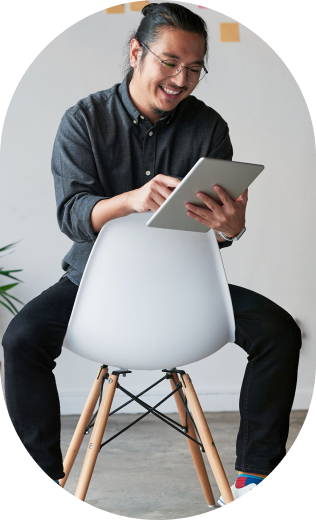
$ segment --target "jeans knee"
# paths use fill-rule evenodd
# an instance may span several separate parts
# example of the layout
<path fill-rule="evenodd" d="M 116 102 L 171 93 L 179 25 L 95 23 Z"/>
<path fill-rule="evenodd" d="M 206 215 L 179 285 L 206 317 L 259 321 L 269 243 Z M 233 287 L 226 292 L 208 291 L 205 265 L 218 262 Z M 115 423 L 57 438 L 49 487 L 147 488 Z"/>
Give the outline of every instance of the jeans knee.
<path fill-rule="evenodd" d="M 299 353 L 302 343 L 302 336 L 301 329 L 291 315 L 286 311 L 282 309 L 283 312 L 278 314 L 273 321 L 271 333 L 277 341 L 280 346 L 283 345 L 283 348 L 287 355 L 288 356 L 291 352 L 294 356 Z"/>
<path fill-rule="evenodd" d="M 40 318 L 34 319 L 34 316 L 31 316 L 22 309 L 11 321 L 3 337 L 2 344 L 3 344 L 4 354 L 7 359 L 25 358 L 29 356 L 36 355 L 37 346 L 41 344 L 45 344 L 45 337 L 47 339 L 47 332 L 45 324 Z"/>
<path fill-rule="evenodd" d="M 286 341 L 293 346 L 294 349 L 300 350 L 302 343 L 302 335 L 300 327 L 298 325 L 291 315 L 287 313 L 287 316 L 285 320 L 284 327 L 284 332 L 286 336 Z"/>
<path fill-rule="evenodd" d="M 299 349 L 301 348 L 302 344 L 302 333 L 301 329 L 294 319 L 292 318 L 293 323 L 292 326 L 292 334 L 293 340 L 298 348 Z"/>
<path fill-rule="evenodd" d="M 10 323 L 5 332 L 2 342 L 4 353 L 6 360 L 20 357 L 25 349 L 25 340 L 27 336 L 31 340 L 31 334 L 26 334 L 22 327 L 19 325 L 17 315 Z"/>
<path fill-rule="evenodd" d="M 54 360 L 61 354 L 64 331 L 60 331 L 58 327 L 46 320 L 40 317 L 35 319 L 34 316 L 23 312 L 23 310 L 12 319 L 3 337 L 3 346 L 6 365 L 11 362 L 14 366 L 36 362 L 42 362 L 50 367 L 54 368 L 56 364 Z"/>

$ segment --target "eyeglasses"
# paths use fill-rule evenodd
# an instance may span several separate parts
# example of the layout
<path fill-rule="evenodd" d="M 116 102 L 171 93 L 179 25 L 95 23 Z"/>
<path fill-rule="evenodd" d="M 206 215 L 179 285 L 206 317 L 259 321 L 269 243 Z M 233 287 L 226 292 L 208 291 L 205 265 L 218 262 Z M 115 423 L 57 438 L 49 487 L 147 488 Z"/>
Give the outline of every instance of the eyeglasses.
<path fill-rule="evenodd" d="M 161 63 L 161 72 L 166 76 L 174 76 L 180 73 L 181 69 L 183 68 L 187 69 L 187 80 L 194 83 L 197 83 L 203 79 L 208 72 L 205 66 L 201 66 L 187 67 L 182 65 L 179 61 L 170 59 L 162 61 L 144 44 L 140 42 L 140 44 L 155 56 L 157 60 Z"/>

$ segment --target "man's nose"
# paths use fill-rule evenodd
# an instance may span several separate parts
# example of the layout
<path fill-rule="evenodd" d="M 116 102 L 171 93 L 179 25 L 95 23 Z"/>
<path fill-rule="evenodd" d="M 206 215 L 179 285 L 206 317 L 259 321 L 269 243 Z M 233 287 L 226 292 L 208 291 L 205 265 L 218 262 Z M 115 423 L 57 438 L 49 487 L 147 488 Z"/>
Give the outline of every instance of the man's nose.
<path fill-rule="evenodd" d="M 180 72 L 176 75 L 172 77 L 172 80 L 177 86 L 182 87 L 187 84 L 187 69 L 185 68 L 181 68 Z"/>

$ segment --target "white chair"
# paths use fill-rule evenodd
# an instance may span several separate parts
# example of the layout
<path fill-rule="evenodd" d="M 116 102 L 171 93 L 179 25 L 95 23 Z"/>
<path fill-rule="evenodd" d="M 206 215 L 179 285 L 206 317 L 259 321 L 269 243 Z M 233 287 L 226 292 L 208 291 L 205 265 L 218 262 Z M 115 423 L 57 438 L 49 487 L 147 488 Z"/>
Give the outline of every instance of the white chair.
<path fill-rule="evenodd" d="M 180 367 L 207 357 L 235 339 L 235 323 L 229 290 L 217 242 L 213 231 L 203 233 L 168 230 L 147 227 L 148 214 L 135 214 L 111 221 L 102 228 L 88 260 L 78 292 L 63 345 L 78 355 L 100 363 L 101 367 L 93 386 L 78 424 L 64 461 L 65 476 L 59 483 L 64 486 L 83 439 L 86 431 L 95 423 L 75 494 L 79 499 L 84 500 L 100 448 L 115 391 L 118 387 L 147 410 L 145 414 L 152 413 L 180 431 L 187 439 L 208 505 L 213 507 L 215 503 L 200 449 L 205 450 L 225 504 L 234 500 L 216 448 L 188 373 L 172 367 Z M 169 378 L 176 402 L 182 425 L 175 426 L 155 407 L 151 407 L 121 387 L 118 381 L 119 375 L 128 373 L 127 369 L 148 370 L 165 369 L 165 378 Z M 107 365 L 126 368 L 108 374 Z M 101 391 L 98 413 L 92 415 Z M 107 382 L 103 392 L 105 378 Z"/>

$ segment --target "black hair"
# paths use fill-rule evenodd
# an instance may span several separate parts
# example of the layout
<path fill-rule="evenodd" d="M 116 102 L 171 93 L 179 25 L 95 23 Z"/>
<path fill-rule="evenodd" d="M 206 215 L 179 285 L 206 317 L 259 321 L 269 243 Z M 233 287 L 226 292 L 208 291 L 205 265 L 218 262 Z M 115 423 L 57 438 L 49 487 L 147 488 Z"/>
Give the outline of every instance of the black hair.
<path fill-rule="evenodd" d="M 125 72 L 128 76 L 128 82 L 132 77 L 134 69 L 130 66 L 129 55 L 130 43 L 133 38 L 148 46 L 159 38 L 160 32 L 163 28 L 171 28 L 180 29 L 185 31 L 202 35 L 205 39 L 205 55 L 207 55 L 208 47 L 208 35 L 206 23 L 201 17 L 185 7 L 175 3 L 150 3 L 141 10 L 144 17 L 141 21 L 138 28 L 128 40 L 128 52 L 126 62 L 126 68 Z M 148 52 L 146 48 L 143 48 L 140 60 L 141 64 Z"/>

